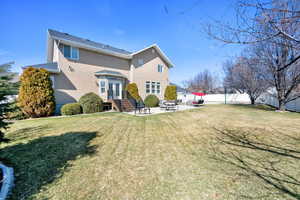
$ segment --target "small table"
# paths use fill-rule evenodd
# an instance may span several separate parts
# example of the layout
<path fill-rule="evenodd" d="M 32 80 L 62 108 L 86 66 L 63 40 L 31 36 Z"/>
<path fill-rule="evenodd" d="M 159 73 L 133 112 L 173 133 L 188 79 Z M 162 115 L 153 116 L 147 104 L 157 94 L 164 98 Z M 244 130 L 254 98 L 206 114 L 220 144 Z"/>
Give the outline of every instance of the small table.
<path fill-rule="evenodd" d="M 175 112 L 176 108 L 176 104 L 174 103 L 167 103 L 169 102 L 165 103 L 166 107 L 166 110 L 174 110 Z"/>

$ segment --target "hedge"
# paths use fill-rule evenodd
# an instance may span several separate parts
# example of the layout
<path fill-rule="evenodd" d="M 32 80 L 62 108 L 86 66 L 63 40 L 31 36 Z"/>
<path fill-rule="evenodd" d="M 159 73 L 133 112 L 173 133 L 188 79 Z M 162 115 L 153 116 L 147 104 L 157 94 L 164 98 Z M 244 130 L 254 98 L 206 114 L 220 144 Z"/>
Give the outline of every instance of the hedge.
<path fill-rule="evenodd" d="M 165 100 L 177 100 L 177 91 L 176 86 L 172 85 L 168 85 L 165 90 L 164 97 Z"/>
<path fill-rule="evenodd" d="M 103 100 L 96 94 L 91 92 L 84 95 L 79 99 L 79 104 L 81 105 L 83 113 L 89 113 L 102 112 L 103 110 Z"/>
<path fill-rule="evenodd" d="M 80 114 L 82 113 L 82 109 L 80 104 L 78 103 L 68 103 L 70 104 L 66 104 L 62 106 L 61 110 L 61 114 L 64 115 L 73 115 Z"/>
<path fill-rule="evenodd" d="M 42 117 L 49 116 L 53 114 L 55 110 L 55 102 L 54 91 L 52 87 L 52 82 L 50 79 L 50 75 L 48 71 L 44 69 L 39 69 L 31 67 L 25 69 L 22 74 L 20 78 L 20 86 L 18 100 L 18 105 L 21 109 L 24 114 L 28 117 Z"/>
<path fill-rule="evenodd" d="M 149 95 L 145 98 L 144 102 L 147 107 L 157 107 L 159 103 L 159 100 L 157 96 L 151 94 Z"/>

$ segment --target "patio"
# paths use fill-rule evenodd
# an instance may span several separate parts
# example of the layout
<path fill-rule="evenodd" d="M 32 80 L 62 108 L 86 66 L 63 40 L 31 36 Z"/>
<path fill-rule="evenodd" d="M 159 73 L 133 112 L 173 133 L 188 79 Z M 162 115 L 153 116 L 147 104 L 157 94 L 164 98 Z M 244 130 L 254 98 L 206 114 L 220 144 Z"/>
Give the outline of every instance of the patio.
<path fill-rule="evenodd" d="M 131 115 L 141 116 L 145 116 L 159 114 L 163 113 L 174 112 L 188 110 L 198 108 L 200 107 L 196 107 L 189 105 L 177 105 L 176 108 L 176 110 L 169 110 L 163 109 L 159 107 L 156 107 L 150 108 L 150 113 L 146 112 L 148 113 L 141 112 L 140 114 L 137 110 L 137 112 L 134 111 L 130 112 L 123 112 Z"/>

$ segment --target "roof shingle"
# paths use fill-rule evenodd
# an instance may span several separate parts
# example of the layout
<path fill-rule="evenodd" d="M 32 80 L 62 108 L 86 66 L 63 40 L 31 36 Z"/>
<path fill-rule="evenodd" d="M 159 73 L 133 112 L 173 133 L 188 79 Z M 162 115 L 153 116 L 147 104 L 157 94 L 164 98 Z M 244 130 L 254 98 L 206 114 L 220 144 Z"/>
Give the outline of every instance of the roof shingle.
<path fill-rule="evenodd" d="M 121 49 L 113 47 L 109 45 L 92 41 L 91 40 L 82 38 L 65 33 L 50 29 L 48 29 L 49 35 L 55 38 L 66 40 L 90 46 L 96 48 L 103 49 L 101 50 L 109 51 L 117 53 L 126 55 L 130 55 L 131 53 L 131 52 Z"/>

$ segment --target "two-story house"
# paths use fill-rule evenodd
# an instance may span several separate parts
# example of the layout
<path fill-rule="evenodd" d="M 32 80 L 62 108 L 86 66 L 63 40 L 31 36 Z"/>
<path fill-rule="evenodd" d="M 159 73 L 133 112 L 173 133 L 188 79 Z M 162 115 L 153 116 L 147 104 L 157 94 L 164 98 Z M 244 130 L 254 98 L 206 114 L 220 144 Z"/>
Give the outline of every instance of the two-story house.
<path fill-rule="evenodd" d="M 140 96 L 144 98 L 149 94 L 155 94 L 159 99 L 163 99 L 165 89 L 169 82 L 169 69 L 173 66 L 171 62 L 158 46 L 155 44 L 136 52 L 131 52 L 100 43 L 78 37 L 65 33 L 49 29 L 47 35 L 47 63 L 26 66 L 22 69 L 29 67 L 44 68 L 50 72 L 56 99 L 58 109 L 64 104 L 78 101 L 81 96 L 89 92 L 93 92 L 99 95 L 104 101 L 108 101 L 112 99 L 122 99 L 126 98 L 125 86 L 129 83 L 135 82 L 138 87 Z"/>

